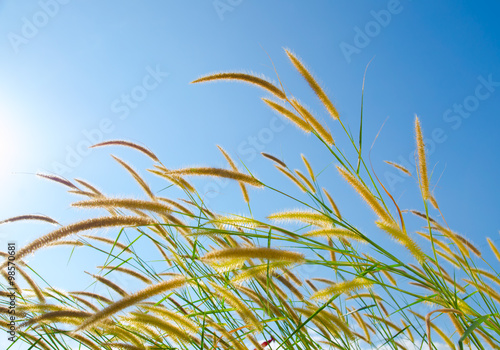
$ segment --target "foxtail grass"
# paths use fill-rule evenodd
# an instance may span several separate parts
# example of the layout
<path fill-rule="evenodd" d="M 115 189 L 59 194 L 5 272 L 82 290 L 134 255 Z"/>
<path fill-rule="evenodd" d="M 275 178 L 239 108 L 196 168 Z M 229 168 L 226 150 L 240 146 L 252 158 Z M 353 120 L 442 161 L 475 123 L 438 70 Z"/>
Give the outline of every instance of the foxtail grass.
<path fill-rule="evenodd" d="M 304 155 L 278 157 L 262 151 L 262 156 L 275 163 L 269 169 L 286 182 L 291 181 L 297 187 L 284 191 L 282 181 L 269 186 L 265 176 L 257 178 L 245 164 L 240 167 L 223 148 L 218 147 L 228 164 L 226 168 L 206 167 L 168 168 L 147 148 L 131 141 L 115 140 L 100 142 L 92 147 L 119 146 L 147 155 L 155 163 L 148 171 L 160 177 L 161 184 L 149 183 L 126 161 L 113 157 L 138 184 L 146 200 L 104 195 L 99 188 L 83 180 L 40 174 L 44 178 L 65 186 L 69 193 L 85 197 L 72 205 L 78 210 L 92 208 L 108 211 L 110 216 L 95 216 L 57 228 L 19 247 L 15 257 L 20 278 L 13 279 L 7 268 L 14 254 L 1 251 L 0 328 L 9 330 L 9 306 L 12 287 L 17 301 L 18 341 L 32 348 L 67 350 L 79 348 L 102 349 L 248 349 L 319 350 L 325 347 L 343 349 L 387 348 L 397 350 L 410 343 L 419 348 L 437 349 L 444 341 L 450 348 L 465 343 L 470 349 L 500 348 L 500 276 L 496 273 L 500 254 L 493 240 L 472 236 L 474 241 L 459 234 L 452 221 L 444 216 L 429 185 L 429 167 L 420 119 L 415 117 L 415 134 L 418 164 L 415 178 L 423 203 L 409 203 L 411 210 L 400 207 L 403 202 L 366 163 L 361 147 L 362 127 L 357 141 L 339 118 L 337 109 L 306 65 L 287 49 L 286 54 L 333 120 L 323 122 L 293 96 L 278 77 L 279 85 L 255 75 L 231 72 L 208 75 L 192 82 L 237 81 L 260 87 L 274 99 L 264 98 L 265 105 L 303 131 L 320 139 L 325 153 L 314 154 L 314 167 Z M 69 260 L 83 253 L 85 269 L 70 263 L 71 275 L 81 279 L 84 270 L 95 271 L 86 287 L 66 292 L 30 263 L 30 255 L 59 244 L 70 250 Z M 193 176 L 235 180 L 243 195 L 242 209 L 230 203 L 231 210 L 222 212 L 208 203 L 204 193 L 186 179 Z M 58 225 L 55 220 L 40 214 L 18 215 L 0 222 L 5 229 L 10 224 L 37 221 Z M 258 195 L 249 199 L 247 186 L 263 188 L 267 196 L 263 208 Z M 336 144 L 330 131 L 338 123 L 346 134 L 336 136 Z M 405 166 L 392 162 L 385 162 L 411 177 L 411 172 Z M 375 215 L 358 210 L 365 202 Z M 304 166 L 294 171 L 295 160 Z M 482 250 L 487 242 L 492 253 Z M 354 192 L 344 191 L 341 186 L 353 188 Z M 338 169 L 339 179 L 331 170 Z"/>

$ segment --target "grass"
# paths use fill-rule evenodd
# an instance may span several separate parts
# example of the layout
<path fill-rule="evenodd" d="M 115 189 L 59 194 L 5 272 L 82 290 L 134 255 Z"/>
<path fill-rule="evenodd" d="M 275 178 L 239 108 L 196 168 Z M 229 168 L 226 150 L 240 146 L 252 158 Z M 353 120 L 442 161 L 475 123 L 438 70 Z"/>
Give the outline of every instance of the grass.
<path fill-rule="evenodd" d="M 420 120 L 414 119 L 418 161 L 418 188 L 422 196 L 421 211 L 402 210 L 362 157 L 362 125 L 357 140 L 348 132 L 334 105 L 301 60 L 287 50 L 291 62 L 312 89 L 331 117 L 330 123 L 338 123 L 346 135 L 355 156 L 352 160 L 341 152 L 328 128 L 282 86 L 278 86 L 263 78 L 241 73 L 220 73 L 200 78 L 195 83 L 219 80 L 234 80 L 252 84 L 271 94 L 264 102 L 303 131 L 313 134 L 329 152 L 345 185 L 351 187 L 374 212 L 377 226 L 387 236 L 386 240 L 374 240 L 343 216 L 333 197 L 318 182 L 317 174 L 303 155 L 304 171 L 290 169 L 283 161 L 270 154 L 263 154 L 309 198 L 307 202 L 270 186 L 250 173 L 240 171 L 227 152 L 219 148 L 231 169 L 202 167 L 168 169 L 150 150 L 127 141 L 111 140 L 94 146 L 123 146 L 148 156 L 154 164 L 149 171 L 182 190 L 183 199 L 159 197 L 130 165 L 115 158 L 143 189 L 146 200 L 107 197 L 87 182 L 80 180 L 71 181 L 50 175 L 41 175 L 64 186 L 85 199 L 74 203 L 74 207 L 99 208 L 110 214 L 59 227 L 17 251 L 15 343 L 25 342 L 30 349 L 218 349 L 364 349 L 384 346 L 391 349 L 405 349 L 411 344 L 417 348 L 439 349 L 444 342 L 451 348 L 500 349 L 500 327 L 498 312 L 500 279 L 493 267 L 498 261 L 487 261 L 473 244 L 440 221 L 429 216 L 430 210 L 441 211 L 429 188 L 429 179 Z M 67 245 L 74 248 L 94 250 L 102 254 L 95 279 L 102 292 L 80 291 L 67 292 L 53 288 L 23 258 L 53 245 Z M 277 208 L 264 220 L 238 215 L 220 215 L 212 208 L 208 208 L 189 180 L 191 176 L 227 178 L 239 183 L 245 201 L 251 209 L 247 188 L 264 187 L 266 191 L 286 196 L 296 202 L 295 209 Z M 3 253 L 0 327 L 10 329 L 8 251 Z M 426 229 L 419 232 L 407 232 L 405 221 L 410 215 L 421 219 Z M 59 225 L 55 220 L 41 215 L 25 215 L 5 220 L 1 224 L 23 220 L 38 220 Z M 98 230 L 119 227 L 114 240 L 101 237 Z M 134 280 L 132 289 L 113 283 L 110 276 Z M 150 250 L 137 247 L 139 241 L 149 243 Z M 487 240 L 496 257 L 500 256 L 492 241 Z M 299 274 L 304 266 L 315 274 Z M 402 171 L 409 172 L 399 164 L 387 162 Z M 124 235 L 134 238 L 124 245 Z M 392 251 L 395 243 L 402 248 L 396 252 Z"/>

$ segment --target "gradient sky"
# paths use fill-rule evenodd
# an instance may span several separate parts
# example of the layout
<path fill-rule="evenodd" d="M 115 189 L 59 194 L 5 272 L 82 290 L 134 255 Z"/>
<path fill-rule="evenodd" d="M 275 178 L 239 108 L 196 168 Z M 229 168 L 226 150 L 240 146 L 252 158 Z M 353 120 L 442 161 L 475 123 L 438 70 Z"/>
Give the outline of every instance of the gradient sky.
<path fill-rule="evenodd" d="M 306 154 L 317 171 L 329 166 L 318 180 L 333 193 L 344 215 L 359 224 L 360 229 L 372 227 L 361 218 L 374 218 L 349 187 L 341 181 L 320 143 L 281 121 L 260 100 L 266 93 L 254 87 L 236 83 L 188 84 L 201 75 L 219 71 L 241 71 L 261 73 L 277 81 L 269 56 L 287 87 L 329 125 L 341 148 L 350 149 L 338 126 L 329 117 L 287 59 L 282 48 L 290 48 L 309 66 L 336 104 L 343 122 L 358 135 L 362 78 L 367 64 L 372 59 L 365 78 L 364 131 L 365 156 L 383 122 L 388 119 L 370 155 L 375 169 L 403 208 L 423 209 L 415 182 L 391 169 L 382 160 L 410 163 L 414 155 L 413 121 L 416 113 L 420 118 L 428 143 L 434 193 L 450 226 L 486 249 L 484 236 L 499 240 L 498 213 L 500 209 L 499 167 L 500 87 L 500 3 L 493 1 L 339 1 L 257 0 L 151 1 L 21 1 L 0 1 L 0 219 L 22 214 L 42 212 L 66 224 L 90 214 L 69 208 L 75 197 L 66 193 L 64 188 L 34 176 L 38 171 L 88 180 L 109 194 L 141 196 L 140 189 L 110 156 L 110 152 L 133 164 L 144 176 L 151 163 L 136 152 L 115 147 L 87 150 L 88 143 L 105 139 L 127 139 L 150 147 L 169 168 L 193 165 L 227 166 L 215 145 L 221 145 L 267 183 L 306 198 L 276 172 L 271 163 L 256 154 L 263 151 L 279 156 L 292 167 L 301 168 L 300 152 Z M 195 181 L 215 209 L 246 214 L 236 185 L 209 181 Z M 6 241 L 13 239 L 20 245 L 51 229 L 42 224 L 20 224 L 0 225 L 0 250 L 6 250 Z M 251 191 L 255 216 L 262 216 L 297 204 L 265 191 Z M 66 263 L 69 255 L 46 255 L 40 265 Z M 148 174 L 154 190 L 161 190 L 165 184 Z"/>

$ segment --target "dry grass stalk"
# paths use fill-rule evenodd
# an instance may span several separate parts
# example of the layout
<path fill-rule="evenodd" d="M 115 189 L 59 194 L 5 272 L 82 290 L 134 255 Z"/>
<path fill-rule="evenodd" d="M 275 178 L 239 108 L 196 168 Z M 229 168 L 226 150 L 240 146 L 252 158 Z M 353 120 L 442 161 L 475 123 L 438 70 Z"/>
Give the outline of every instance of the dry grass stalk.
<path fill-rule="evenodd" d="M 261 152 L 261 155 L 275 162 L 284 168 L 288 168 L 287 167 L 286 163 L 285 163 L 276 157 L 267 153 Z"/>
<path fill-rule="evenodd" d="M 249 83 L 260 87 L 264 89 L 277 97 L 281 99 L 286 99 L 286 94 L 277 87 L 269 81 L 251 74 L 230 72 L 223 72 L 219 73 L 216 73 L 199 78 L 190 83 L 196 83 L 213 81 L 222 80 L 237 80 Z"/>
<path fill-rule="evenodd" d="M 100 142 L 89 147 L 92 148 L 104 146 L 110 146 L 114 145 L 123 146 L 135 149 L 145 154 L 152 159 L 157 162 L 159 162 L 159 160 L 156 155 L 145 147 L 129 141 L 121 140 L 108 140 L 110 141 Z"/>

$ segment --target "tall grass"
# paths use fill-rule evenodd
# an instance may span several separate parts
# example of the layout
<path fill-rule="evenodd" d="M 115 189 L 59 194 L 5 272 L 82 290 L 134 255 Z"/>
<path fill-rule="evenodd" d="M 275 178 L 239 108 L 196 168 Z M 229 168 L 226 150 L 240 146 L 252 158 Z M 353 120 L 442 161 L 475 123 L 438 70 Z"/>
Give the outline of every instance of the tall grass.
<path fill-rule="evenodd" d="M 44 175 L 48 179 L 61 183 L 85 199 L 74 203 L 75 208 L 101 208 L 110 214 L 60 227 L 21 248 L 16 256 L 21 278 L 17 291 L 17 342 L 23 342 L 36 349 L 278 349 L 364 349 L 384 346 L 391 349 L 421 348 L 440 349 L 444 343 L 453 348 L 500 349 L 500 327 L 498 312 L 500 279 L 495 270 L 498 261 L 487 262 L 473 244 L 450 228 L 445 221 L 431 218 L 428 213 L 440 207 L 430 191 L 423 135 L 419 119 L 415 117 L 415 134 L 418 162 L 417 187 L 422 197 L 419 210 L 403 210 L 365 162 L 361 148 L 362 128 L 357 141 L 351 135 L 334 105 L 302 61 L 287 49 L 288 57 L 332 117 L 328 124 L 338 124 L 345 133 L 352 151 L 341 152 L 329 128 L 280 85 L 275 85 L 266 79 L 242 73 L 220 73 L 196 79 L 195 83 L 223 80 L 242 81 L 263 88 L 275 100 L 263 99 L 268 106 L 305 132 L 314 134 L 337 165 L 339 176 L 375 214 L 364 219 L 374 222 L 386 239 L 376 239 L 356 227 L 326 190 L 308 160 L 302 155 L 304 170 L 293 170 L 274 155 L 264 154 L 297 189 L 307 194 L 307 201 L 268 185 L 248 172 L 242 172 L 224 149 L 220 148 L 230 168 L 196 167 L 169 170 L 149 149 L 123 140 L 111 140 L 94 146 L 123 146 L 141 152 L 154 162 L 150 171 L 184 192 L 183 199 L 161 198 L 129 164 L 115 158 L 145 191 L 145 199 L 107 197 L 87 182 Z M 94 277 L 106 292 L 76 291 L 68 292 L 50 287 L 26 260 L 29 255 L 51 246 L 61 244 L 102 252 L 102 259 L 95 263 L 100 273 Z M 202 196 L 188 180 L 192 175 L 227 178 L 239 183 L 245 203 L 253 204 L 246 190 L 258 186 L 296 201 L 295 208 L 274 208 L 265 220 L 239 215 L 220 215 L 204 203 Z M 7 281 L 2 281 L 0 327 L 9 329 Z M 4 220 L 2 224 L 22 220 L 38 220 L 58 224 L 54 219 L 38 215 L 26 215 Z M 411 216 L 418 218 L 426 228 L 418 232 L 409 232 L 404 222 Z M 114 239 L 104 238 L 98 232 L 111 227 L 121 228 Z M 121 286 L 109 279 L 116 276 L 134 279 L 134 285 Z M 150 249 L 142 250 L 136 245 L 139 240 L 149 242 Z M 127 245 L 123 241 L 124 232 L 135 237 Z M 410 172 L 397 163 L 387 162 L 403 172 Z M 494 254 L 500 256 L 493 242 L 487 239 Z M 7 252 L 1 273 L 6 277 Z M 303 266 L 314 273 L 301 273 Z M 356 154 L 352 160 L 346 153 Z M 394 252 L 394 244 L 402 248 Z"/>

